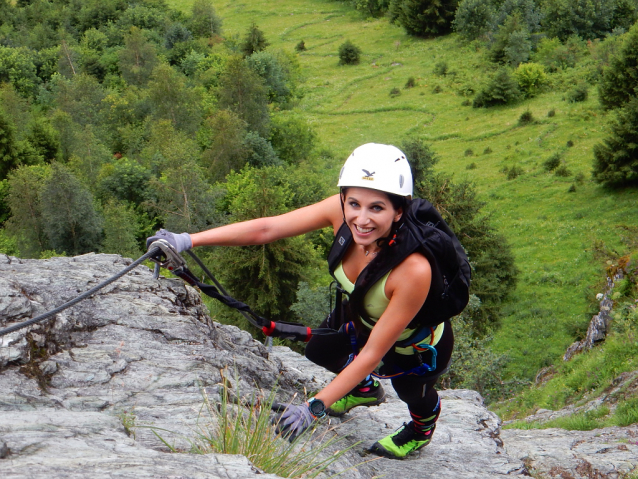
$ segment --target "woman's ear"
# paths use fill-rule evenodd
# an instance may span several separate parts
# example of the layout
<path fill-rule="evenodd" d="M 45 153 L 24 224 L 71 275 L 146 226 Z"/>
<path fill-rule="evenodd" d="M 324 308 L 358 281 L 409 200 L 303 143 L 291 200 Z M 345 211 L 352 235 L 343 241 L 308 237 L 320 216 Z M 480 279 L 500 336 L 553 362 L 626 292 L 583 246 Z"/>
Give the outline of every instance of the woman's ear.
<path fill-rule="evenodd" d="M 403 210 L 404 209 L 400 208 L 399 209 L 395 215 L 394 220 L 395 223 L 399 221 L 401 218 L 403 214 Z"/>

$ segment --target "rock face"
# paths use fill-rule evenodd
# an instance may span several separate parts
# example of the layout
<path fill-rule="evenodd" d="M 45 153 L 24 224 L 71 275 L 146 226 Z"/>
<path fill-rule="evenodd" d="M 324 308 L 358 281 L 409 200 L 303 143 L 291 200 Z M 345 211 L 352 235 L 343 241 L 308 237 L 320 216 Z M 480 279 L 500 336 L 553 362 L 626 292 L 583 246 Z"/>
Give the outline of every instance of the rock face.
<path fill-rule="evenodd" d="M 215 403 L 223 383 L 229 385 L 232 393 L 241 396 L 278 387 L 280 401 L 321 389 L 333 376 L 287 348 L 275 348 L 271 353 L 239 328 L 219 325 L 210 319 L 198 293 L 175 278 L 154 280 L 148 268 L 140 267 L 100 292 L 48 321 L 0 338 L 0 469 L 2 478 L 131 477 L 229 478 L 276 477 L 260 472 L 245 457 L 216 454 L 203 455 L 171 453 L 149 426 L 160 429 L 162 438 L 175 449 L 188 452 L 196 429 L 202 425 L 203 392 Z M 605 441 L 613 448 L 601 459 L 608 459 L 607 469 L 583 452 L 590 466 L 602 470 L 628 470 L 638 452 L 628 429 L 598 441 L 594 435 L 575 446 L 577 434 L 548 435 L 547 431 L 500 431 L 500 420 L 483 406 L 481 397 L 471 390 L 442 391 L 442 412 L 432 444 L 406 461 L 395 461 L 368 455 L 365 449 L 409 420 L 406 408 L 387 386 L 389 401 L 375 408 L 357 408 L 342 419 L 332 419 L 319 427 L 342 438 L 339 448 L 358 443 L 326 471 L 325 476 L 344 471 L 341 477 L 356 479 L 378 477 L 494 478 L 527 473 L 526 465 L 548 473 L 558 464 L 574 477 L 617 477 L 577 475 L 584 466 L 573 460 L 582 450 L 593 451 Z M 55 258 L 37 261 L 0 256 L 0 328 L 48 311 L 108 278 L 131 262 L 116 255 L 90 255 L 73 258 Z"/>

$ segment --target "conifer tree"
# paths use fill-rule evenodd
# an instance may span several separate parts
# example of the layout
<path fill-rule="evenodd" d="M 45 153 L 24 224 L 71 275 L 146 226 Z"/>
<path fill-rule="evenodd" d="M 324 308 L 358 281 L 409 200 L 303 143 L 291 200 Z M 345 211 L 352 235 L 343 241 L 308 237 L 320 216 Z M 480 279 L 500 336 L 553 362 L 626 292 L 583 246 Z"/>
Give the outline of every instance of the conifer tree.
<path fill-rule="evenodd" d="M 99 250 L 102 228 L 102 220 L 96 212 L 92 195 L 71 172 L 67 167 L 54 162 L 50 174 L 43 183 L 40 195 L 40 200 L 44 230 L 50 245 L 57 252 L 64 252 L 70 255 L 76 255 Z"/>
<path fill-rule="evenodd" d="M 611 58 L 610 65 L 603 70 L 603 74 L 599 84 L 599 99 L 603 107 L 608 109 L 621 107 L 632 98 L 638 96 L 638 22 L 628 32 L 621 48 L 619 52 Z"/>
<path fill-rule="evenodd" d="M 638 98 L 634 97 L 625 107 L 619 110 L 617 116 L 611 123 L 611 135 L 601 143 L 594 145 L 594 162 L 593 177 L 595 181 L 610 187 L 618 187 L 627 185 L 638 186 Z"/>
<path fill-rule="evenodd" d="M 249 56 L 256 52 L 263 51 L 270 44 L 266 39 L 265 34 L 257 26 L 254 21 L 249 28 L 244 39 L 243 43 L 241 45 L 241 50 L 244 56 Z"/>
<path fill-rule="evenodd" d="M 478 92 L 473 101 L 473 107 L 477 108 L 508 104 L 521 98 L 521 93 L 519 89 L 518 84 L 506 68 L 501 68 L 485 87 Z"/>
<path fill-rule="evenodd" d="M 395 17 L 397 22 L 404 27 L 408 34 L 424 37 L 428 37 L 440 35 L 447 33 L 451 30 L 453 20 L 458 4 L 458 0 L 393 0 L 391 7 L 391 16 Z"/>

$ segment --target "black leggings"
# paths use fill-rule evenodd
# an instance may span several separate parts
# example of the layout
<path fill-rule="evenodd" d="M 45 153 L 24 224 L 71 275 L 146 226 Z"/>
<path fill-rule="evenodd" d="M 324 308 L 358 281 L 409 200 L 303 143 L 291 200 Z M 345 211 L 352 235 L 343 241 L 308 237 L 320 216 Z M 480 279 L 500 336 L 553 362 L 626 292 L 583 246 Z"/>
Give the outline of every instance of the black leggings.
<path fill-rule="evenodd" d="M 392 379 L 392 385 L 400 399 L 406 403 L 410 412 L 414 415 L 422 417 L 431 417 L 434 413 L 438 418 L 439 404 L 439 398 L 434 386 L 439 376 L 446 371 L 450 361 L 454 343 L 454 336 L 450 322 L 446 321 L 443 335 L 435 347 L 437 351 L 437 366 L 435 370 L 422 376 L 410 375 L 400 376 Z M 306 346 L 305 355 L 311 361 L 337 374 L 345 367 L 352 352 L 349 335 L 341 333 L 313 336 Z M 418 365 L 416 356 L 405 356 L 391 352 L 384 358 L 384 362 L 390 362 L 404 370 L 408 370 Z M 340 325 L 334 324 L 333 314 L 323 321 L 320 327 L 338 329 Z M 357 338 L 360 347 L 367 341 L 367 335 L 359 334 Z"/>

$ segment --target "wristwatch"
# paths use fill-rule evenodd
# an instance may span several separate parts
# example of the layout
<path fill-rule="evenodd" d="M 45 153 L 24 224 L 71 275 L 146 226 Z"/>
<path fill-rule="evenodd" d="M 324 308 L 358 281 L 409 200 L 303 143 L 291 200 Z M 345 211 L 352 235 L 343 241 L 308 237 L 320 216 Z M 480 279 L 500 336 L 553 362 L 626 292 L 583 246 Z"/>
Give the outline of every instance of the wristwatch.
<path fill-rule="evenodd" d="M 323 418 L 326 414 L 325 408 L 326 409 L 325 405 L 322 400 L 313 397 L 309 399 L 307 404 L 312 415 L 317 418 Z"/>

